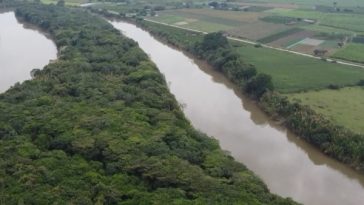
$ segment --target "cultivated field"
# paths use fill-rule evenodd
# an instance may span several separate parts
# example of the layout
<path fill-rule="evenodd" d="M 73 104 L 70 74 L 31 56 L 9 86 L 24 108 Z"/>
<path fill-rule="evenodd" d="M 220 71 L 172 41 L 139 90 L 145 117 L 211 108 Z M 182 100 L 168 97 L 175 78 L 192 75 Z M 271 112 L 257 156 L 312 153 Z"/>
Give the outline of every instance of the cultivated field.
<path fill-rule="evenodd" d="M 353 130 L 357 132 L 364 133 L 364 125 L 363 121 L 364 111 L 364 87 L 350 87 L 348 88 L 343 88 L 339 90 L 326 90 L 307 92 L 306 93 L 292 94 L 288 95 L 291 100 L 295 100 L 306 105 L 308 105 L 312 108 L 317 112 L 322 114 L 326 116 L 331 120 L 339 125 L 346 127 Z"/>
<path fill-rule="evenodd" d="M 324 61 L 274 50 L 266 48 L 256 48 L 253 46 L 238 43 L 242 45 L 236 48 L 246 62 L 250 63 L 256 66 L 257 70 L 260 72 L 266 73 L 272 76 L 275 87 L 281 92 L 285 93 L 316 89 L 321 89 L 325 88 L 331 84 L 334 84 L 342 86 L 347 85 L 353 85 L 360 81 L 359 80 L 364 79 L 364 69 L 356 68 L 333 63 L 329 63 Z"/>
<path fill-rule="evenodd" d="M 267 11 L 257 12 L 231 11 L 208 9 L 187 9 L 169 10 L 158 12 L 158 16 L 149 18 L 156 21 L 202 31 L 209 32 L 223 31 L 233 36 L 251 40 L 277 47 L 284 48 L 309 54 L 313 54 L 314 49 L 324 49 L 328 51 L 328 56 L 336 51 L 338 43 L 342 40 L 341 36 L 346 35 L 351 36 L 355 31 L 348 31 L 341 33 L 342 29 L 318 25 L 322 22 L 315 24 L 310 24 L 306 23 L 302 20 L 306 17 L 310 17 L 310 12 L 314 12 L 316 16 L 319 12 L 276 8 Z M 321 43 L 313 45 L 304 41 L 313 37 L 313 40 L 321 41 Z M 283 21 L 293 21 L 299 17 L 301 19 L 293 24 Z M 333 35 L 340 36 L 333 39 Z M 283 15 L 291 16 L 285 18 Z M 315 36 L 320 36 L 319 40 Z"/>
<path fill-rule="evenodd" d="M 282 38 L 284 43 L 285 42 L 284 38 L 293 38 L 288 40 L 293 41 L 291 40 L 296 39 L 296 36 L 299 35 L 299 39 L 300 39 L 307 36 L 302 29 L 298 28 L 293 28 L 282 32 L 271 35 L 258 40 L 259 42 L 264 43 L 273 43 L 270 45 L 274 45 L 281 46 L 281 44 L 276 42 L 279 41 L 280 41 Z M 302 33 L 304 34 L 301 38 L 300 33 L 302 34 Z M 275 42 L 277 43 L 274 43 Z"/>
<path fill-rule="evenodd" d="M 254 12 L 232 11 L 225 11 L 209 9 L 182 9 L 178 10 L 174 10 L 158 12 L 158 16 L 150 19 L 166 23 L 209 32 L 218 31 L 225 31 L 234 36 L 255 40 L 289 29 L 290 27 L 283 25 L 274 24 L 261 21 L 260 19 L 266 15 L 264 12 Z"/>
<path fill-rule="evenodd" d="M 323 56 L 328 56 L 334 53 L 338 48 L 338 43 L 341 41 L 337 40 L 330 40 L 314 38 L 310 38 L 308 37 L 294 43 L 286 46 L 287 49 L 295 51 L 302 53 L 306 53 L 309 54 L 314 55 L 314 52 L 316 49 L 325 50 L 328 52 Z"/>

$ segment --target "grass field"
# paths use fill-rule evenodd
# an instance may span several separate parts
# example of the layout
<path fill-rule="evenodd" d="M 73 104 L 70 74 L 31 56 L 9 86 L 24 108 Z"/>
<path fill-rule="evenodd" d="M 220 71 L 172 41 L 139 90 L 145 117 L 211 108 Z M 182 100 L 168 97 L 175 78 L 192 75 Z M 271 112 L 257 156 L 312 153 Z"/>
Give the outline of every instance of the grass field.
<path fill-rule="evenodd" d="M 349 43 L 345 48 L 340 50 L 333 55 L 332 57 L 338 58 L 346 60 L 353 61 L 357 62 L 364 63 L 364 44 L 354 43 Z"/>
<path fill-rule="evenodd" d="M 322 114 L 326 116 L 331 120 L 339 125 L 346 127 L 352 130 L 357 132 L 364 133 L 364 125 L 363 121 L 364 111 L 364 88 L 360 87 L 350 87 L 348 88 L 343 88 L 339 90 L 327 90 L 315 91 L 297 94 L 292 94 L 288 95 L 291 100 L 297 100 L 301 103 L 308 105 L 312 108 L 317 112 Z"/>
<path fill-rule="evenodd" d="M 237 47 L 237 51 L 242 55 L 246 62 L 250 63 L 256 66 L 258 71 L 269 74 L 272 76 L 274 84 L 277 90 L 284 93 L 294 92 L 315 89 L 321 89 L 326 87 L 331 84 L 344 85 L 355 85 L 359 80 L 364 79 L 364 69 L 356 68 L 348 66 L 325 62 L 324 61 L 274 50 L 266 48 L 256 48 L 253 46 L 243 44 L 242 46 Z"/>

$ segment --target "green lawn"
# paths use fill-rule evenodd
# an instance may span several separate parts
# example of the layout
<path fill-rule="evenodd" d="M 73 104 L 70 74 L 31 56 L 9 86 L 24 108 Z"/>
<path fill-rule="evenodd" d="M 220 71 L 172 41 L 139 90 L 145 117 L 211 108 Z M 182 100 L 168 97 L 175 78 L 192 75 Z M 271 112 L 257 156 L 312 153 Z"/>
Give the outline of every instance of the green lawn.
<path fill-rule="evenodd" d="M 364 79 L 364 69 L 357 68 L 343 65 L 325 62 L 324 61 L 288 53 L 265 48 L 256 48 L 250 45 L 240 44 L 241 46 L 237 47 L 237 51 L 242 55 L 246 62 L 250 63 L 256 66 L 258 71 L 269 74 L 273 77 L 273 81 L 276 89 L 284 93 L 315 89 L 321 89 L 326 87 L 331 84 L 344 85 L 355 85 L 359 80 Z"/>
<path fill-rule="evenodd" d="M 336 123 L 357 132 L 364 133 L 364 125 L 363 121 L 364 111 L 364 88 L 360 87 L 350 87 L 337 90 L 326 90 L 307 92 L 306 93 L 292 94 L 288 95 L 291 100 L 297 100 L 306 105 L 308 105 L 316 111 L 326 116 L 331 120 Z"/>
<path fill-rule="evenodd" d="M 349 43 L 345 48 L 340 50 L 333 55 L 333 57 L 357 62 L 364 63 L 364 44 L 354 43 Z"/>

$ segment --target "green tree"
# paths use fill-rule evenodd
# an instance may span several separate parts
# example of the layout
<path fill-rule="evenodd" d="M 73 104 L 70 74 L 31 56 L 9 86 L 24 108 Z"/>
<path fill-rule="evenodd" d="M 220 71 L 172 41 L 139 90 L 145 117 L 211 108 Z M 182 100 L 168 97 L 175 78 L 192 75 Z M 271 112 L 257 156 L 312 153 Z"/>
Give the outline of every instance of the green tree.
<path fill-rule="evenodd" d="M 258 98 L 260 98 L 264 93 L 268 91 L 272 91 L 274 88 L 271 76 L 266 74 L 258 74 L 258 75 L 254 77 L 248 81 L 245 87 L 245 91 L 250 94 Z"/>
<path fill-rule="evenodd" d="M 205 35 L 201 44 L 201 49 L 205 51 L 214 50 L 218 49 L 219 48 L 225 48 L 229 47 L 229 44 L 227 38 L 224 36 L 222 32 L 213 32 L 215 33 L 210 33 Z"/>

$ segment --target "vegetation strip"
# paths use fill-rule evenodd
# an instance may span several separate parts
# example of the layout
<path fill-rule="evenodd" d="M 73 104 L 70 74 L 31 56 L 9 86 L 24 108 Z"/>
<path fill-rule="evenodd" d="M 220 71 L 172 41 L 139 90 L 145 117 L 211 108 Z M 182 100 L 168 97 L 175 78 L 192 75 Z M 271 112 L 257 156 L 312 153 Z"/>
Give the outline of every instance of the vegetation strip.
<path fill-rule="evenodd" d="M 195 130 L 185 118 L 175 99 L 169 92 L 165 81 L 155 66 L 139 48 L 134 41 L 121 37 L 119 32 L 102 19 L 80 10 L 51 5 L 31 4 L 20 6 L 16 11 L 17 17 L 42 28 L 52 36 L 59 50 L 59 60 L 34 73 L 34 79 L 15 86 L 0 96 L 0 154 L 1 200 L 9 204 L 63 204 L 67 203 L 76 204 L 296 204 L 292 201 L 270 194 L 264 183 L 242 165 L 236 162 L 222 151 L 216 141 Z"/>

